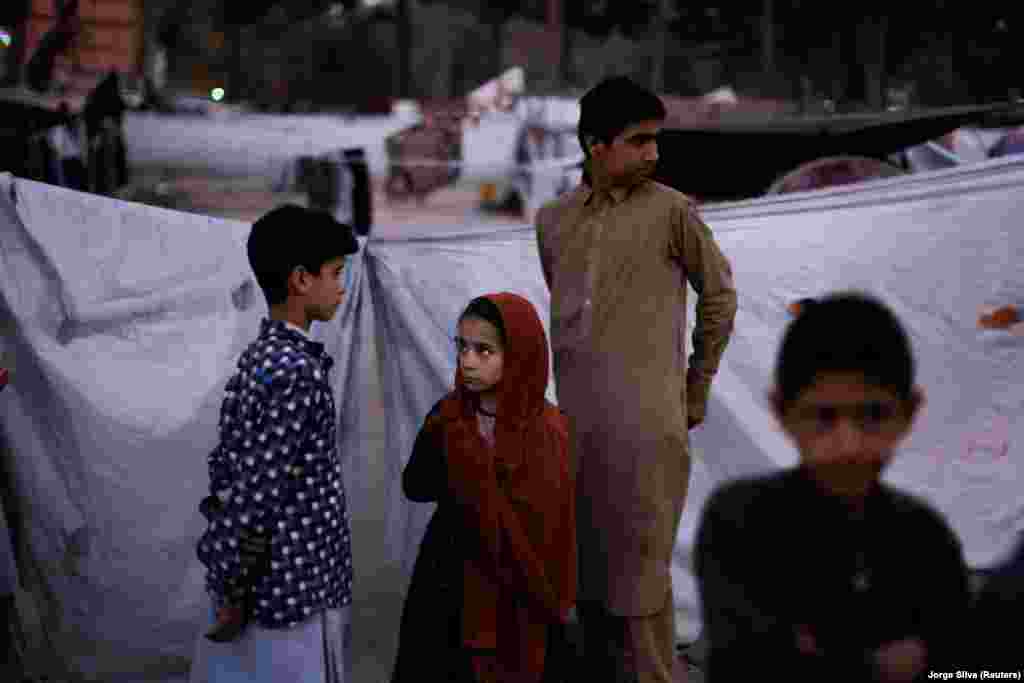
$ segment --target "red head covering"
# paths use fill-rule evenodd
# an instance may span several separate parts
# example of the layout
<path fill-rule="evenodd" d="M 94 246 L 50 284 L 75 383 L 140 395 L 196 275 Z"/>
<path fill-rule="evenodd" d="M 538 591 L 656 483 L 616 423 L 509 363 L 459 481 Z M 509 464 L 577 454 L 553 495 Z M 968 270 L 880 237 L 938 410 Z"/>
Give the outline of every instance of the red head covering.
<path fill-rule="evenodd" d="M 465 388 L 461 369 L 457 370 L 455 390 L 442 404 L 449 483 L 465 511 L 471 549 L 466 559 L 463 611 L 463 640 L 467 647 L 496 650 L 502 680 L 539 681 L 543 673 L 547 625 L 563 620 L 575 601 L 576 583 L 575 493 L 570 468 L 568 421 L 544 396 L 549 376 L 549 356 L 546 333 L 534 307 L 525 298 L 508 293 L 486 295 L 500 309 L 505 330 L 502 378 L 498 385 L 494 450 L 488 447 L 479 432 L 476 413 L 479 397 Z"/>

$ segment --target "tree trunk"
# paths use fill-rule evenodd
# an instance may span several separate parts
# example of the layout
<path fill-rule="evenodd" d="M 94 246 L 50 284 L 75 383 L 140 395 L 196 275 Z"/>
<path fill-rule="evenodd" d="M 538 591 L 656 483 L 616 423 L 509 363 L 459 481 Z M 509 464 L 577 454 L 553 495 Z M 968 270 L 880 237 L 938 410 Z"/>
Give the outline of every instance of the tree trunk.
<path fill-rule="evenodd" d="M 670 11 L 669 0 L 659 0 L 659 10 L 655 17 L 656 27 L 655 25 L 656 45 L 652 71 L 651 87 L 654 92 L 659 93 L 665 92 L 665 78 L 668 38 L 668 26 Z"/>
<path fill-rule="evenodd" d="M 776 46 L 774 0 L 763 0 L 763 8 L 761 21 L 762 37 L 761 42 L 763 71 L 769 82 L 774 83 L 776 75 L 776 63 L 775 58 Z"/>
<path fill-rule="evenodd" d="M 235 101 L 241 101 L 244 89 L 243 82 L 245 71 L 243 61 L 242 38 L 242 26 L 238 24 L 229 27 L 230 33 L 229 39 L 231 43 L 231 65 L 229 73 L 229 79 L 228 94 L 229 98 Z"/>
<path fill-rule="evenodd" d="M 492 65 L 493 77 L 498 76 L 503 73 L 504 67 L 504 27 L 505 19 L 504 12 L 495 8 L 491 17 L 490 25 L 491 39 L 494 51 L 492 55 Z"/>
<path fill-rule="evenodd" d="M 865 19 L 861 29 L 865 32 L 864 39 L 866 49 L 863 60 L 865 72 L 866 100 L 871 107 L 877 110 L 885 108 L 887 103 L 887 46 L 889 21 L 887 16 L 881 15 L 872 19 Z"/>
<path fill-rule="evenodd" d="M 411 0 L 397 0 L 397 37 L 399 62 L 398 69 L 398 96 L 404 99 L 412 98 L 412 46 L 410 4 Z"/>
<path fill-rule="evenodd" d="M 559 46 L 559 59 L 558 78 L 563 88 L 570 88 L 573 84 L 571 31 L 568 21 L 568 3 L 577 0 L 549 0 L 549 10 L 556 19 L 560 35 Z"/>
<path fill-rule="evenodd" d="M 833 46 L 833 72 L 831 80 L 831 99 L 835 106 L 846 100 L 850 93 L 849 64 L 849 56 L 847 32 L 837 26 L 832 30 Z"/>

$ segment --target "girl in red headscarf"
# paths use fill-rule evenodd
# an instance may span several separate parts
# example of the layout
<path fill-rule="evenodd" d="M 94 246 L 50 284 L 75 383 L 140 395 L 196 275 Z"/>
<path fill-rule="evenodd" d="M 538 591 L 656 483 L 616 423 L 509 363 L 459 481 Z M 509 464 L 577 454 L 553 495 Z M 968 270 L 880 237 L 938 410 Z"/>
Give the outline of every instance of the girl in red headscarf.
<path fill-rule="evenodd" d="M 413 501 L 439 503 L 426 532 L 406 599 L 393 682 L 433 680 L 515 683 L 536 683 L 559 680 L 556 651 L 576 598 L 575 494 L 566 417 L 544 397 L 549 377 L 549 354 L 546 334 L 535 308 L 521 296 L 502 292 L 473 300 L 460 318 L 456 342 L 459 357 L 454 390 L 439 401 L 427 417 L 402 478 L 405 495 Z"/>

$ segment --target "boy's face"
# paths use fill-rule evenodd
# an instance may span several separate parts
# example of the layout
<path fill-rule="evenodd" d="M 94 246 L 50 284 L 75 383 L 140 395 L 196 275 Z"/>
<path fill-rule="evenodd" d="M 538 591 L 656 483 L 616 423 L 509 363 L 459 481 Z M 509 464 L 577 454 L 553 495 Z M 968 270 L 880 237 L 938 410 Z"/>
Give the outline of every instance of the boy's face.
<path fill-rule="evenodd" d="M 503 347 L 500 340 L 499 330 L 491 323 L 477 318 L 470 317 L 462 320 L 458 326 L 458 335 L 455 340 L 460 364 L 467 389 L 477 393 L 493 393 L 502 376 L 503 364 Z"/>
<path fill-rule="evenodd" d="M 631 125 L 609 143 L 599 142 L 590 146 L 592 161 L 596 170 L 609 179 L 616 185 L 630 185 L 650 176 L 654 173 L 659 158 L 657 138 L 662 126 L 662 121 L 652 120 Z"/>
<path fill-rule="evenodd" d="M 906 435 L 923 400 L 922 392 L 915 390 L 909 401 L 901 400 L 893 391 L 868 383 L 860 373 L 829 372 L 822 374 L 788 406 L 782 407 L 778 393 L 772 395 L 776 414 L 784 429 L 797 445 L 801 461 L 816 481 L 832 494 L 844 498 L 857 499 L 865 497 L 878 481 L 882 472 L 893 456 L 895 448 Z"/>
<path fill-rule="evenodd" d="M 303 271 L 298 273 L 302 285 L 300 289 L 305 300 L 305 308 L 307 317 L 310 321 L 314 320 L 324 322 L 331 321 L 341 304 L 345 294 L 343 283 L 345 264 L 345 257 L 339 257 L 326 262 L 322 267 L 319 273 L 313 274 Z"/>

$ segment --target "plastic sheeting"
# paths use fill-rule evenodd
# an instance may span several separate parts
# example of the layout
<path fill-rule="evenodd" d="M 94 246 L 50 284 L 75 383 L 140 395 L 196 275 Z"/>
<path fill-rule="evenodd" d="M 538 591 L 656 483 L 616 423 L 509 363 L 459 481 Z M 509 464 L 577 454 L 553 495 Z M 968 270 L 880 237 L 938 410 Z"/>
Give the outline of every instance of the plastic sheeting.
<path fill-rule="evenodd" d="M 25 520 L 27 556 L 20 559 L 21 580 L 36 598 L 56 654 L 74 680 L 134 681 L 184 669 L 207 606 L 193 544 L 203 528 L 196 506 L 207 486 L 205 457 L 213 444 L 223 385 L 266 310 L 244 260 L 246 225 L 133 205 L 18 180 L 12 193 L 0 186 L 0 314 L 15 318 L 17 334 L 4 340 L 16 356 L 16 370 L 0 404 L 5 439 L 11 448 L 15 495 Z M 765 394 L 790 301 L 839 288 L 863 287 L 884 297 L 910 328 L 928 404 L 888 477 L 942 509 L 961 536 L 970 564 L 983 568 L 1000 560 L 1024 526 L 1023 453 L 1024 335 L 976 327 L 981 305 L 1024 304 L 1024 232 L 1020 231 L 1024 161 L 1010 159 L 928 174 L 704 209 L 704 215 L 733 264 L 740 300 L 736 331 L 712 391 L 707 423 L 691 434 L 695 463 L 673 568 L 680 639 L 691 640 L 699 630 L 698 598 L 690 569 L 693 537 L 701 508 L 713 486 L 730 477 L 772 470 L 795 462 L 796 454 L 769 416 Z M 431 507 L 404 501 L 399 476 L 424 415 L 450 384 L 456 358 L 450 341 L 458 313 L 472 297 L 490 291 L 515 290 L 534 302 L 547 324 L 548 301 L 530 225 L 416 226 L 417 237 L 373 241 L 354 258 L 345 306 L 333 322 L 313 330 L 339 362 L 332 380 L 338 395 L 340 440 L 353 517 L 385 503 L 388 532 L 381 538 L 354 539 L 357 562 L 375 553 L 407 579 Z M 388 439 L 382 452 L 370 448 L 360 427 L 366 415 L 365 386 L 380 381 L 385 399 Z M 381 467 L 386 470 L 383 491 L 367 488 Z M 380 354 L 380 376 L 371 376 L 374 350 Z"/>
<path fill-rule="evenodd" d="M 194 545 L 204 526 L 196 505 L 207 489 L 206 455 L 213 446 L 224 386 L 242 349 L 255 338 L 266 304 L 251 278 L 244 247 L 249 225 L 151 208 L 17 180 L 12 195 L 7 181 L 0 197 L 0 287 L 3 315 L 15 318 L 17 336 L 3 340 L 16 359 L 16 370 L 0 404 L 5 440 L 12 456 L 13 488 L 25 521 L 28 553 L 19 562 L 21 584 L 31 590 L 55 653 L 52 676 L 77 680 L 138 681 L 142 673 L 185 671 L 207 603 Z M 338 361 L 333 375 L 338 391 L 349 382 L 351 354 L 338 328 L 316 329 Z M 361 265 L 357 260 L 351 273 L 354 292 L 344 310 L 358 306 Z M 343 454 L 356 450 L 343 438 Z"/>
<path fill-rule="evenodd" d="M 14 594 L 19 587 L 18 575 L 10 529 L 3 507 L 0 505 L 0 598 Z M 8 496 L 8 491 L 3 491 L 0 496 Z"/>
<path fill-rule="evenodd" d="M 1010 547 L 1017 532 L 1024 528 L 1024 505 L 1017 494 L 1024 479 L 1021 462 L 1024 427 L 1016 418 L 1024 407 L 1022 337 L 976 328 L 980 305 L 1024 304 L 1024 235 L 1017 229 L 1024 205 L 1015 193 L 1024 181 L 1024 164 L 988 164 L 970 169 L 870 183 L 792 197 L 707 208 L 704 215 L 733 264 L 740 300 L 737 328 L 713 388 L 707 424 L 692 434 L 695 463 L 688 502 L 678 540 L 674 573 L 680 639 L 692 640 L 699 630 L 699 612 L 690 556 L 699 510 L 713 485 L 726 479 L 770 470 L 796 462 L 796 454 L 774 423 L 765 400 L 789 302 L 835 289 L 857 287 L 877 293 L 893 306 L 911 330 L 928 403 L 914 433 L 890 474 L 892 480 L 923 496 L 945 513 L 963 538 L 968 559 L 975 566 L 990 566 Z M 548 295 L 540 275 L 532 227 L 481 234 L 372 244 L 368 269 L 379 318 L 390 441 L 388 451 L 406 458 L 420 420 L 449 382 L 455 364 L 445 339 L 460 307 L 485 291 L 510 290 L 523 294 L 548 315 Z M 403 565 L 408 570 L 430 511 L 421 506 L 395 507 L 390 547 L 403 548 Z M 400 498 L 396 459 L 391 497 Z"/>
<path fill-rule="evenodd" d="M 410 116 L 364 117 L 351 120 L 327 116 L 277 116 L 246 114 L 226 114 L 219 116 L 176 116 L 129 112 L 124 120 L 124 132 L 129 160 L 133 167 L 201 168 L 216 175 L 232 177 L 264 177 L 274 190 L 286 190 L 294 185 L 295 163 L 301 157 L 334 154 L 345 148 L 364 148 L 371 174 L 385 178 L 389 165 L 386 148 L 387 137 L 414 124 L 419 118 Z M 462 167 L 460 178 L 472 181 L 504 180 L 516 167 L 515 148 L 523 118 L 514 114 L 497 112 L 483 116 L 477 123 L 465 122 L 462 128 L 462 160 L 454 162 Z M 573 135 L 569 141 L 574 153 L 553 164 L 559 169 L 579 163 L 583 158 Z M 554 125 L 560 125 L 566 117 L 562 107 L 552 105 L 545 109 Z M 434 165 L 436 160 L 424 159 L 417 162 Z"/>
<path fill-rule="evenodd" d="M 1005 134 L 1005 129 L 986 129 L 971 127 L 963 127 L 951 132 L 941 140 L 929 142 L 909 148 L 904 152 L 911 170 L 915 172 L 939 170 L 966 163 L 974 163 L 988 159 L 992 148 Z"/>

